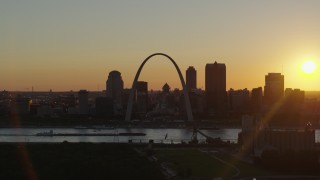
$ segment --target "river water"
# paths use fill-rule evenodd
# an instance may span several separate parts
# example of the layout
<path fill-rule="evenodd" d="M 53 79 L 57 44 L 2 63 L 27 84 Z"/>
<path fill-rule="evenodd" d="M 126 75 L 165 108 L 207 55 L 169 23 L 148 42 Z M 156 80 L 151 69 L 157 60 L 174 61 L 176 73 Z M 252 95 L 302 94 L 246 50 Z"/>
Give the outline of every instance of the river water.
<path fill-rule="evenodd" d="M 51 143 L 67 141 L 70 142 L 87 142 L 98 143 L 105 142 L 109 143 L 114 142 L 127 142 L 130 140 L 133 142 L 140 142 L 144 143 L 150 140 L 154 140 L 154 142 L 173 143 L 181 143 L 181 141 L 187 142 L 191 140 L 192 134 L 192 129 L 170 129 L 160 128 L 156 129 L 146 128 L 128 128 L 106 129 L 87 129 L 65 128 L 0 128 L 0 142 L 42 142 Z M 238 134 L 242 130 L 239 128 L 222 128 L 224 129 L 210 130 L 200 130 L 205 134 L 213 138 L 220 138 L 224 141 L 228 141 L 236 143 L 238 138 Z M 79 134 L 106 133 L 110 134 L 125 133 L 145 133 L 147 136 L 36 136 L 37 133 L 44 132 L 48 132 L 52 130 L 54 134 L 55 133 L 75 133 Z M 318 129 L 315 133 L 316 142 L 320 143 L 320 130 Z M 204 137 L 198 133 L 198 139 L 201 141 L 205 141 L 205 137 Z"/>
<path fill-rule="evenodd" d="M 106 142 L 127 142 L 130 140 L 134 142 L 147 142 L 150 140 L 154 140 L 154 142 L 173 143 L 178 143 L 190 141 L 192 136 L 192 129 L 166 129 L 162 128 L 158 129 L 144 128 L 128 128 L 106 129 L 87 129 L 65 128 L 0 128 L 0 142 L 61 142 L 65 141 L 72 142 L 91 142 L 95 143 Z M 202 132 L 211 137 L 216 138 L 220 138 L 225 141 L 237 142 L 238 134 L 241 130 L 236 128 L 234 129 L 203 130 Z M 52 130 L 54 134 L 59 133 L 93 134 L 108 133 L 108 134 L 129 133 L 145 133 L 145 136 L 36 136 L 37 133 L 43 132 L 47 132 L 51 131 Z M 203 142 L 206 138 L 198 133 L 198 139 Z"/>

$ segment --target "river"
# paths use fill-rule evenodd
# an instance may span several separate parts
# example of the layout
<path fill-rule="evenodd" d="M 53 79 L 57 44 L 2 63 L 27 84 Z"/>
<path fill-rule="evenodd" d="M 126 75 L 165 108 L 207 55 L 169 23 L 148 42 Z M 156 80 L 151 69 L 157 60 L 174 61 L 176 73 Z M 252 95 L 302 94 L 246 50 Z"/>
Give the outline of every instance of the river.
<path fill-rule="evenodd" d="M 58 128 L 0 128 L 0 142 L 61 142 L 65 141 L 72 142 L 91 142 L 95 143 L 106 142 L 128 142 L 130 139 L 134 142 L 147 142 L 150 140 L 154 140 L 154 142 L 175 143 L 179 143 L 182 141 L 186 142 L 190 140 L 192 136 L 192 129 L 171 129 L 159 128 L 155 129 L 147 128 L 127 128 L 105 129 L 94 128 L 94 129 Z M 216 138 L 220 138 L 225 141 L 237 142 L 238 134 L 241 130 L 237 128 L 231 129 L 206 130 L 202 130 L 202 132 L 211 137 Z M 63 133 L 88 134 L 102 134 L 109 133 L 107 134 L 128 133 L 145 133 L 145 136 L 36 136 L 37 133 L 44 132 L 48 132 L 52 130 L 54 134 Z M 198 140 L 203 141 L 206 139 L 202 135 L 198 134 Z"/>
<path fill-rule="evenodd" d="M 95 128 L 91 129 L 61 128 L 0 128 L 0 142 L 38 142 L 53 143 L 66 141 L 71 142 L 85 142 L 100 143 L 104 142 L 108 143 L 115 142 L 127 142 L 130 140 L 133 142 L 140 142 L 144 143 L 150 140 L 154 140 L 154 142 L 173 143 L 181 143 L 181 141 L 187 142 L 191 140 L 192 134 L 192 129 L 171 129 L 159 128 L 155 129 L 149 128 L 126 128 L 104 129 Z M 200 130 L 205 134 L 213 138 L 220 138 L 224 141 L 228 141 L 236 143 L 238 138 L 238 133 L 242 130 L 239 128 L 221 128 L 223 129 L 209 130 Z M 130 133 L 145 133 L 145 136 L 36 136 L 37 133 L 44 132 L 48 132 L 52 130 L 54 134 L 55 133 L 64 133 L 87 134 L 97 134 L 101 133 L 105 134 Z M 318 144 L 320 141 L 320 131 L 318 128 L 315 133 L 315 139 Z M 204 137 L 198 133 L 198 138 L 200 141 L 205 141 L 205 137 Z"/>

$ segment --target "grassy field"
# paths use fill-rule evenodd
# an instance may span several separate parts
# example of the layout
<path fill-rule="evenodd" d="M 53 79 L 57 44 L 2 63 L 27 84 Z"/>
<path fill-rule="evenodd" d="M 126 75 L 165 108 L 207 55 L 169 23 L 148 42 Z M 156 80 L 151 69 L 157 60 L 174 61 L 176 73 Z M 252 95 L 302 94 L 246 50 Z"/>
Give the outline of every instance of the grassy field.
<path fill-rule="evenodd" d="M 164 179 L 160 166 L 165 167 L 175 171 L 177 175 L 175 179 L 192 179 L 196 178 L 207 179 L 220 178 L 229 179 L 237 175 L 236 178 L 247 177 L 255 177 L 292 174 L 299 174 L 301 173 L 275 172 L 266 170 L 260 166 L 253 165 L 242 161 L 222 151 L 218 148 L 190 147 L 166 146 L 168 147 L 156 146 L 153 152 L 158 161 L 149 161 L 145 155 L 146 145 L 120 144 L 107 144 L 77 143 L 43 144 L 32 144 L 2 143 L 0 146 L 0 179 L 30 179 L 34 180 L 41 179 L 49 180 L 54 179 L 64 180 L 73 179 L 122 179 L 157 180 Z"/>
<path fill-rule="evenodd" d="M 208 179 L 216 178 L 221 177 L 227 179 L 229 179 L 238 172 L 230 166 L 225 164 L 214 158 L 217 157 L 237 167 L 240 171 L 239 177 L 251 177 L 272 175 L 271 173 L 264 170 L 248 163 L 243 162 L 234 157 L 224 153 L 219 152 L 209 153 L 200 152 L 198 148 L 160 148 L 155 150 L 155 156 L 159 158 L 160 161 L 165 162 L 170 162 L 170 168 L 174 169 L 181 178 L 186 179 L 190 179 L 194 177 L 200 177 Z"/>
<path fill-rule="evenodd" d="M 62 143 L 60 144 L 0 144 L 0 179 L 46 179 L 44 180 L 56 179 L 62 180 L 77 179 L 143 179 L 148 180 L 153 179 L 158 180 L 163 179 L 160 169 L 157 165 L 147 160 L 146 157 L 140 156 L 129 144 L 101 144 L 79 143 Z"/>
<path fill-rule="evenodd" d="M 215 156 L 231 164 L 232 164 L 238 168 L 239 168 L 240 172 L 239 177 L 253 177 L 266 176 L 270 176 L 279 174 L 279 173 L 268 171 L 261 167 L 241 161 L 237 158 L 228 154 L 219 152 L 220 153 L 216 153 Z"/>

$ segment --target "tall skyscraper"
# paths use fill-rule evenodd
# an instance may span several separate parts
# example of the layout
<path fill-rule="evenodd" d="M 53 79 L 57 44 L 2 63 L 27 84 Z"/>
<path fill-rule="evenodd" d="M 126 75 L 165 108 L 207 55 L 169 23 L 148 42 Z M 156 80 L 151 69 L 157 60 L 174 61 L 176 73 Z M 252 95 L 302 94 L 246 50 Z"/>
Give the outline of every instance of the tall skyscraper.
<path fill-rule="evenodd" d="M 197 73 L 194 67 L 193 66 L 189 66 L 189 67 L 186 71 L 186 85 L 189 92 L 190 92 L 195 89 L 197 88 L 197 80 L 196 82 L 197 75 L 196 77 Z"/>
<path fill-rule="evenodd" d="M 281 75 L 281 73 L 268 73 L 265 77 L 264 96 L 265 102 L 267 106 L 272 105 L 277 102 L 279 102 L 284 95 L 284 75 Z"/>
<path fill-rule="evenodd" d="M 207 104 L 207 111 L 210 113 L 214 113 L 221 112 L 225 110 L 227 105 L 226 81 L 226 68 L 225 64 L 214 62 L 216 63 L 210 64 L 206 64 L 205 73 L 205 88 Z"/>
<path fill-rule="evenodd" d="M 106 82 L 106 93 L 107 97 L 108 97 L 112 98 L 115 104 L 121 106 L 121 97 L 123 89 L 123 81 L 121 75 L 122 74 L 118 71 L 111 71 L 109 74 L 108 79 Z"/>
<path fill-rule="evenodd" d="M 138 81 L 137 83 L 136 92 L 137 108 L 137 113 L 141 114 L 145 114 L 147 112 L 148 102 L 148 83 L 143 81 Z"/>

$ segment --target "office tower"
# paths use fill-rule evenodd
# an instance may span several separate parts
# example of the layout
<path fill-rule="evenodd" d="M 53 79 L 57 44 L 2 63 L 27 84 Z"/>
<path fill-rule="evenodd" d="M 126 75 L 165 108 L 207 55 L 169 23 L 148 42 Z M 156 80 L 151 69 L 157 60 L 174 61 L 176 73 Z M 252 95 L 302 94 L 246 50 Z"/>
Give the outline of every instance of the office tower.
<path fill-rule="evenodd" d="M 226 84 L 226 68 L 225 64 L 214 62 L 216 63 L 210 64 L 206 64 L 205 71 L 205 86 L 206 98 L 207 102 L 206 104 L 208 113 L 212 114 L 219 112 L 223 112 L 226 108 L 227 103 Z"/>
<path fill-rule="evenodd" d="M 106 93 L 107 97 L 108 97 L 112 98 L 116 106 L 121 106 L 121 97 L 123 89 L 123 81 L 121 75 L 122 74 L 118 71 L 111 71 L 109 74 L 108 79 L 106 82 Z"/>
<path fill-rule="evenodd" d="M 148 102 L 148 83 L 143 81 L 139 81 L 137 82 L 136 93 L 137 108 L 136 112 L 140 114 L 145 114 L 147 112 Z"/>
<path fill-rule="evenodd" d="M 271 106 L 278 102 L 283 98 L 284 94 L 284 76 L 279 73 L 268 73 L 265 77 L 264 96 L 265 102 L 267 106 Z"/>
<path fill-rule="evenodd" d="M 79 114 L 88 114 L 89 112 L 88 94 L 88 91 L 84 90 L 80 90 L 78 93 L 79 105 Z"/>
<path fill-rule="evenodd" d="M 197 88 L 197 83 L 196 79 L 197 77 L 196 75 L 197 73 L 194 67 L 193 66 L 189 66 L 189 67 L 186 71 L 186 84 L 188 91 L 189 92 L 190 92 L 195 89 Z"/>
<path fill-rule="evenodd" d="M 261 111 L 262 105 L 262 98 L 263 96 L 262 87 L 257 87 L 259 88 L 253 88 L 251 94 L 251 108 L 252 112 L 257 113 Z"/>
<path fill-rule="evenodd" d="M 242 113 L 247 112 L 249 109 L 249 100 L 250 100 L 249 96 L 249 92 L 246 88 L 242 90 L 241 89 L 239 90 L 230 89 L 228 92 L 228 97 L 230 110 L 233 112 Z"/>

